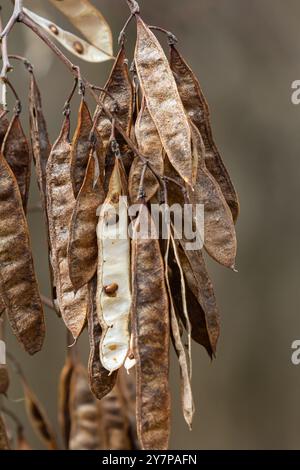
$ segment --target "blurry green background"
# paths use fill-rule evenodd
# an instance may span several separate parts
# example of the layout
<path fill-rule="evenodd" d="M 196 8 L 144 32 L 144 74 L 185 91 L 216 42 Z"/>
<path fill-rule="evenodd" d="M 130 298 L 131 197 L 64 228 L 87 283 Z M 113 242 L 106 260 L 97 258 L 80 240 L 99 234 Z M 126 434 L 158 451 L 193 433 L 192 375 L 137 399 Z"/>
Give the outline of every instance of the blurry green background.
<path fill-rule="evenodd" d="M 291 104 L 291 82 L 300 78 L 300 5 L 298 0 L 139 0 L 145 22 L 164 27 L 174 32 L 179 40 L 179 48 L 198 76 L 210 105 L 215 138 L 240 195 L 241 216 L 237 226 L 239 244 L 237 265 L 239 273 L 235 274 L 213 263 L 209 264 L 222 317 L 222 333 L 216 362 L 211 363 L 202 348 L 196 345 L 193 350 L 194 364 L 193 386 L 196 408 L 193 432 L 187 430 L 180 411 L 179 397 L 178 366 L 174 360 L 171 374 L 173 401 L 171 449 L 300 449 L 300 368 L 291 364 L 291 342 L 300 337 L 300 271 L 299 260 L 300 218 L 298 204 L 300 197 L 300 108 Z M 9 38 L 9 52 L 25 55 L 33 63 L 42 93 L 44 108 L 52 141 L 57 137 L 62 119 L 61 109 L 72 84 L 71 76 L 53 54 L 22 25 L 17 24 Z M 43 352 L 32 358 L 28 358 L 7 329 L 8 347 L 21 362 L 28 379 L 49 413 L 52 422 L 56 423 L 57 381 L 65 356 L 65 327 L 53 312 L 46 308 L 47 338 Z M 29 216 L 36 265 L 41 291 L 49 296 L 49 286 L 45 237 L 42 215 L 35 212 Z M 100 8 L 112 27 L 116 47 L 118 34 L 129 13 L 125 0 L 94 0 L 94 4 Z M 21 64 L 16 64 L 11 79 L 24 101 L 23 122 L 27 129 L 27 103 L 28 77 Z M 94 83 L 105 85 L 112 63 L 93 65 L 81 63 L 82 73 Z M 48 1 L 24 0 L 27 6 L 70 29 L 69 23 L 53 9 Z M 28 424 L 23 411 L 22 392 L 17 379 L 13 376 L 9 405 Z M 128 53 L 132 54 L 135 32 L 133 24 L 129 30 Z M 11 11 L 11 3 L 1 0 L 5 23 Z M 30 204 L 38 202 L 37 185 L 33 180 Z M 31 443 L 36 449 L 41 446 L 28 426 L 28 435 Z M 83 357 L 87 355 L 87 338 L 85 334 L 80 341 Z M 79 98 L 74 103 L 75 114 Z"/>

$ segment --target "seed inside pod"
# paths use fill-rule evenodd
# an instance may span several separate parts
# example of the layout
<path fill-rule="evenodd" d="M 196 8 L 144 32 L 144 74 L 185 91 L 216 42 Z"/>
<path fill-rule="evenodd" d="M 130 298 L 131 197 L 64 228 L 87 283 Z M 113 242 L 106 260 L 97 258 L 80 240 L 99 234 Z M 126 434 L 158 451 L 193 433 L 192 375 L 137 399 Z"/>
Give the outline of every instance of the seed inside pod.
<path fill-rule="evenodd" d="M 49 27 L 50 30 L 53 34 L 58 35 L 59 33 L 58 28 L 55 26 L 57 25 L 51 24 Z"/>
<path fill-rule="evenodd" d="M 116 294 L 116 290 L 117 291 L 119 286 L 117 285 L 119 284 L 113 283 L 112 284 L 105 286 L 104 285 L 104 290 L 107 295 L 112 295 Z"/>
<path fill-rule="evenodd" d="M 75 50 L 78 54 L 83 54 L 84 50 L 83 44 L 78 41 L 75 41 L 73 45 L 73 46 Z"/>

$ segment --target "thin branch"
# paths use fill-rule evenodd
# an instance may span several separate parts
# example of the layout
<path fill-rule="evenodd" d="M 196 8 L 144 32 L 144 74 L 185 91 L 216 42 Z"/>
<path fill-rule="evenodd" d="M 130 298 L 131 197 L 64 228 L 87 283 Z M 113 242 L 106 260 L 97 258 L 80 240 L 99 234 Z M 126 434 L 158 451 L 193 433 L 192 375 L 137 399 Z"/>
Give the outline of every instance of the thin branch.
<path fill-rule="evenodd" d="M 132 15 L 136 15 L 140 13 L 140 9 L 139 5 L 136 0 L 126 0 L 129 7 L 130 11 Z"/>
<path fill-rule="evenodd" d="M 40 295 L 42 302 L 44 305 L 53 310 L 55 310 L 55 308 L 52 300 L 49 298 L 43 295 Z"/>
<path fill-rule="evenodd" d="M 178 40 L 176 36 L 171 32 L 161 27 L 157 26 L 151 26 L 153 25 L 149 26 L 148 25 L 149 29 L 154 30 L 161 32 L 166 35 L 167 35 L 168 41 L 168 42 L 170 46 L 175 44 L 178 43 Z"/>
<path fill-rule="evenodd" d="M 14 9 L 12 15 L 3 31 L 1 32 L 0 36 L 0 40 L 4 41 L 3 40 L 9 33 L 15 24 L 16 22 L 20 21 L 20 17 L 23 11 L 23 0 L 15 0 L 15 4 Z"/>

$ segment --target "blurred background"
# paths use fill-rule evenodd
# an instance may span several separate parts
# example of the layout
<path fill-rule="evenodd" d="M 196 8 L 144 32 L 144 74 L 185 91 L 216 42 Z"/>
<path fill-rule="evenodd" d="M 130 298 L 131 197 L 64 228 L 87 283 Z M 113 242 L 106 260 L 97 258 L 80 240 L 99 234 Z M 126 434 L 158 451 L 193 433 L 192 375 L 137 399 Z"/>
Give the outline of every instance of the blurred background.
<path fill-rule="evenodd" d="M 299 260 L 300 220 L 298 204 L 300 197 L 300 108 L 291 103 L 291 83 L 300 77 L 300 5 L 298 0 L 139 0 L 145 22 L 161 26 L 175 33 L 179 40 L 179 48 L 198 76 L 210 106 L 215 139 L 240 195 L 241 215 L 237 227 L 239 245 L 237 263 L 238 275 L 210 262 L 209 267 L 214 283 L 222 319 L 222 333 L 216 359 L 212 364 L 203 349 L 195 344 L 193 349 L 194 369 L 193 386 L 196 409 L 193 431 L 188 432 L 180 411 L 178 367 L 174 359 L 171 374 L 173 401 L 171 449 L 300 449 L 300 368 L 291 364 L 291 343 L 300 337 L 300 269 Z M 72 84 L 72 78 L 55 56 L 24 26 L 17 24 L 9 38 L 9 53 L 25 55 L 33 64 L 42 94 L 44 109 L 52 142 L 57 137 L 62 120 L 62 107 Z M 66 350 L 65 327 L 51 310 L 46 309 L 47 337 L 43 351 L 31 359 L 26 355 L 7 329 L 8 348 L 20 361 L 29 381 L 47 410 L 56 428 L 57 385 L 58 375 L 63 364 Z M 50 296 L 45 237 L 42 213 L 30 213 L 29 218 L 36 268 L 42 293 Z M 117 51 L 117 36 L 129 14 L 125 0 L 94 0 L 111 25 Z M 26 424 L 28 437 L 34 449 L 41 447 L 31 430 L 23 411 L 22 392 L 17 378 L 13 374 L 9 405 Z M 16 64 L 11 79 L 24 102 L 23 118 L 24 128 L 28 128 L 27 106 L 28 76 L 21 64 Z M 47 1 L 25 0 L 25 5 L 72 31 L 71 26 Z M 104 86 L 112 63 L 93 65 L 81 62 L 82 72 L 92 82 Z M 128 54 L 131 58 L 135 33 L 133 24 L 128 31 Z M 38 203 L 38 191 L 33 177 L 30 205 Z M 1 1 L 5 23 L 11 12 L 11 2 Z M 85 333 L 79 341 L 83 359 L 87 356 L 87 337 Z M 75 114 L 79 99 L 73 103 Z"/>

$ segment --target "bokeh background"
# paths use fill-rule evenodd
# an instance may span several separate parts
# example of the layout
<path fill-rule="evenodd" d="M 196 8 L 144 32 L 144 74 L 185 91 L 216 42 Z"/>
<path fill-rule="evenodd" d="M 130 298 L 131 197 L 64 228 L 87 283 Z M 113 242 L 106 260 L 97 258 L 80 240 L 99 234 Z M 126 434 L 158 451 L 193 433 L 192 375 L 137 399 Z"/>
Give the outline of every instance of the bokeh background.
<path fill-rule="evenodd" d="M 193 349 L 194 365 L 193 386 L 196 408 L 193 432 L 187 430 L 180 411 L 178 366 L 174 360 L 171 374 L 173 401 L 171 449 L 300 449 L 300 368 L 291 364 L 291 342 L 300 338 L 300 272 L 299 261 L 300 219 L 298 203 L 300 199 L 300 108 L 291 103 L 291 83 L 300 77 L 300 5 L 298 0 L 139 0 L 145 21 L 171 30 L 178 36 L 180 49 L 198 76 L 210 105 L 215 138 L 240 195 L 241 215 L 237 228 L 239 244 L 237 264 L 239 272 L 235 274 L 210 261 L 209 266 L 214 283 L 222 318 L 222 333 L 216 361 L 211 363 L 203 349 L 195 344 Z M 53 54 L 22 25 L 17 25 L 9 38 L 9 52 L 25 55 L 33 63 L 42 93 L 44 108 L 52 141 L 57 137 L 62 119 L 61 109 L 72 84 L 71 76 Z M 28 358 L 7 329 L 8 347 L 20 361 L 28 379 L 46 408 L 56 428 L 57 378 L 65 357 L 65 328 L 53 312 L 46 309 L 47 337 L 43 351 L 35 357 Z M 30 213 L 29 218 L 37 272 L 41 290 L 46 295 L 50 294 L 44 227 L 41 213 Z M 129 14 L 125 0 L 93 0 L 94 4 L 100 8 L 112 27 L 116 49 L 118 33 Z M 17 378 L 13 375 L 9 405 L 25 423 L 31 444 L 36 448 L 41 448 L 29 427 L 23 410 L 22 392 Z M 16 64 L 11 79 L 24 101 L 23 122 L 27 129 L 27 105 L 28 77 L 21 64 Z M 81 62 L 82 72 L 94 83 L 105 85 L 112 63 L 92 65 Z M 54 10 L 48 1 L 25 0 L 26 6 L 70 29 L 69 23 Z M 133 24 L 128 32 L 128 54 L 132 54 L 135 32 Z M 1 1 L 3 19 L 7 21 L 11 10 L 11 2 Z M 38 202 L 38 191 L 33 180 L 30 201 L 31 206 Z M 84 361 L 87 353 L 87 336 L 83 335 L 80 345 Z M 74 102 L 75 114 L 78 100 Z"/>

